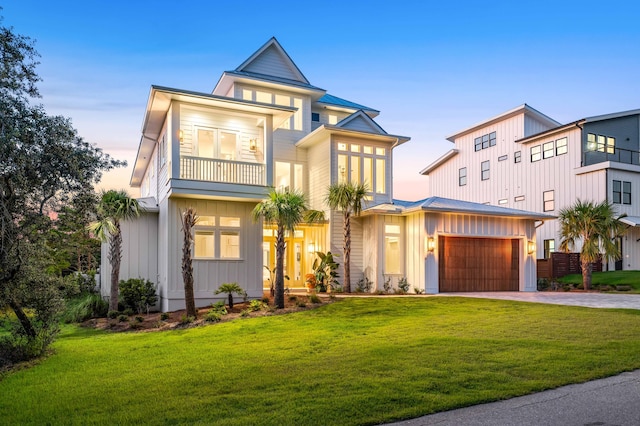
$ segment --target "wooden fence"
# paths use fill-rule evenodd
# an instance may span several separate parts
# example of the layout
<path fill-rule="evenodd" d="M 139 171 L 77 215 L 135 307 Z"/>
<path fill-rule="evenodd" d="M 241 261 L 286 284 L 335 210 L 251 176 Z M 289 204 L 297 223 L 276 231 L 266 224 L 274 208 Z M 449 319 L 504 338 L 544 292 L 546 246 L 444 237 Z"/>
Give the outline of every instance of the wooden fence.
<path fill-rule="evenodd" d="M 582 274 L 580 257 L 580 253 L 570 253 L 554 252 L 549 259 L 537 259 L 537 278 L 559 278 L 569 274 Z M 599 272 L 603 270 L 601 261 L 592 263 L 593 272 Z"/>

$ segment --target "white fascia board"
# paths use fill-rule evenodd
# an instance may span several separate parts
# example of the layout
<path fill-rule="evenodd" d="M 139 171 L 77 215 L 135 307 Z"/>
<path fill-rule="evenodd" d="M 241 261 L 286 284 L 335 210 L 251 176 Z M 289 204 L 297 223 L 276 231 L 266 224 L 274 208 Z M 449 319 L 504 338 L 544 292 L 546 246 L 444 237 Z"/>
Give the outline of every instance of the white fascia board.
<path fill-rule="evenodd" d="M 459 149 L 452 149 L 446 153 L 432 163 L 428 166 L 419 172 L 419 174 L 428 176 L 430 172 L 431 172 L 459 153 Z"/>

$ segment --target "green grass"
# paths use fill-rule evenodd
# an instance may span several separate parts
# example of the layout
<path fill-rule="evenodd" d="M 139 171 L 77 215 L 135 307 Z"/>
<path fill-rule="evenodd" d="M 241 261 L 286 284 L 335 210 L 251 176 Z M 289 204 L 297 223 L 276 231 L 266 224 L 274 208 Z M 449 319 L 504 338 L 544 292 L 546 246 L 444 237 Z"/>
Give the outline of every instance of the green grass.
<path fill-rule="evenodd" d="M 0 418 L 4 424 L 209 424 L 239 425 L 376 424 L 520 395 L 640 368 L 640 311 L 585 308 L 451 297 L 447 298 L 414 298 L 348 299 L 313 310 L 288 315 L 254 318 L 180 331 L 114 334 L 66 326 L 55 346 L 56 353 L 33 368 L 11 373 L 0 382 Z"/>
<path fill-rule="evenodd" d="M 597 272 L 592 273 L 592 286 L 608 285 L 612 286 L 619 285 L 627 285 L 633 287 L 632 293 L 640 293 L 640 271 L 633 270 L 631 271 L 619 271 Z M 558 279 L 558 282 L 577 285 L 582 284 L 582 274 L 571 274 Z"/>

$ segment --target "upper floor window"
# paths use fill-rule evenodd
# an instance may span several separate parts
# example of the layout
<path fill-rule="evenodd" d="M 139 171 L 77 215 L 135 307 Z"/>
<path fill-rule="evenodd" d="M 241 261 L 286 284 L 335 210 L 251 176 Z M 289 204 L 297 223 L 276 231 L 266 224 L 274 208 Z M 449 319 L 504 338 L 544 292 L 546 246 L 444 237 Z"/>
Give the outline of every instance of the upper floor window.
<path fill-rule="evenodd" d="M 603 135 L 588 133 L 587 136 L 587 150 L 592 151 L 605 152 L 609 154 L 615 154 L 615 138 Z"/>
<path fill-rule="evenodd" d="M 465 167 L 459 169 L 459 186 L 465 186 L 467 183 L 467 168 Z"/>
<path fill-rule="evenodd" d="M 338 158 L 338 172 L 337 179 L 339 183 L 344 183 L 350 181 L 356 184 L 366 184 L 370 192 L 374 192 L 380 194 L 386 194 L 386 148 L 374 147 L 368 145 L 354 144 L 350 144 L 343 142 L 337 142 Z"/>
<path fill-rule="evenodd" d="M 311 121 L 314 122 L 319 122 L 320 120 L 320 114 L 318 113 L 312 113 L 311 116 Z"/>
<path fill-rule="evenodd" d="M 615 180 L 613 180 L 613 204 L 631 204 L 631 182 Z"/>
<path fill-rule="evenodd" d="M 160 166 L 161 167 L 165 165 L 167 160 L 167 149 L 166 138 L 166 134 L 163 134 L 160 140 L 159 146 L 159 150 Z"/>
<path fill-rule="evenodd" d="M 297 111 L 279 127 L 280 129 L 299 130 L 303 130 L 303 102 L 302 98 L 291 96 L 284 94 L 276 94 L 260 90 L 248 89 L 242 89 L 242 98 L 245 100 L 297 108 Z"/>
<path fill-rule="evenodd" d="M 554 153 L 554 142 L 552 141 L 543 144 L 543 159 L 545 159 L 553 157 Z"/>
<path fill-rule="evenodd" d="M 562 155 L 567 153 L 567 138 L 565 137 L 560 139 L 556 140 L 556 156 Z"/>
<path fill-rule="evenodd" d="M 333 125 L 337 124 L 338 120 L 338 116 L 334 114 L 328 114 L 327 118 L 328 120 L 328 124 Z"/>
<path fill-rule="evenodd" d="M 530 152 L 530 156 L 531 160 L 529 161 L 533 162 L 540 161 L 541 159 L 541 146 L 539 145 L 537 146 L 531 147 Z"/>
<path fill-rule="evenodd" d="M 543 194 L 543 212 L 552 211 L 555 209 L 554 196 L 554 190 L 549 190 L 551 191 L 544 191 Z"/>
<path fill-rule="evenodd" d="M 521 161 L 521 151 L 518 151 L 514 152 L 514 163 L 520 163 Z"/>
<path fill-rule="evenodd" d="M 490 163 L 488 160 L 481 163 L 481 180 L 488 180 L 490 177 Z"/>
<path fill-rule="evenodd" d="M 480 137 L 474 139 L 475 151 L 479 151 L 496 145 L 496 132 L 491 132 L 493 133 L 486 134 Z"/>
<path fill-rule="evenodd" d="M 304 191 L 303 184 L 303 165 L 286 162 L 282 162 L 276 161 L 274 178 L 275 186 L 278 190 L 285 191 L 293 190 L 302 192 Z"/>
<path fill-rule="evenodd" d="M 202 127 L 196 127 L 196 143 L 194 147 L 194 154 L 199 157 L 210 158 L 214 158 L 226 160 L 235 160 L 237 155 L 237 145 L 238 135 L 236 132 L 218 129 Z"/>

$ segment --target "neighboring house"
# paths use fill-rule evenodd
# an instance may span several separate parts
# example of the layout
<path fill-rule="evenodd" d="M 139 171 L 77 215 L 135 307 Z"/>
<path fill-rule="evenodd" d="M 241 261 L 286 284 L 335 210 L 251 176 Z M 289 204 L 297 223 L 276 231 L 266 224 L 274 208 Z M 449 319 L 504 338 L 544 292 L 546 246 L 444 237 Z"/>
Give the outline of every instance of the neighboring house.
<path fill-rule="evenodd" d="M 632 226 L 618 242 L 623 258 L 606 266 L 610 269 L 640 269 L 640 199 L 639 195 L 640 183 L 640 110 L 629 111 L 586 118 L 566 124 L 561 124 L 525 104 L 447 137 L 454 145 L 452 149 L 422 171 L 429 179 L 430 194 L 481 203 L 540 212 L 557 216 L 561 209 L 570 206 L 578 199 L 597 201 L 608 200 L 616 206 L 618 213 L 629 215 L 622 220 Z M 551 220 L 539 225 L 537 229 L 537 258 L 547 258 L 560 246 L 559 221 Z"/>
<path fill-rule="evenodd" d="M 466 262 L 454 253 L 444 252 L 462 241 L 472 259 L 467 277 L 480 277 L 495 281 L 501 276 L 477 273 L 483 261 L 478 254 L 502 249 L 495 264 L 508 270 L 511 290 L 535 290 L 535 259 L 527 249 L 535 242 L 534 220 L 549 218 L 545 215 L 440 199 L 425 200 L 415 203 L 395 202 L 392 197 L 392 150 L 410 138 L 387 133 L 374 120 L 380 111 L 333 96 L 309 82 L 274 37 L 234 70 L 223 73 L 212 94 L 152 86 L 147 105 L 131 185 L 138 188 L 147 210 L 139 220 L 123 224 L 124 254 L 120 278 L 143 277 L 157 283 L 162 311 L 184 308 L 184 296 L 181 269 L 182 238 L 180 216 L 187 207 L 194 207 L 200 219 L 195 227 L 193 258 L 197 305 L 211 303 L 216 289 L 225 282 L 238 282 L 252 299 L 261 297 L 270 277 L 269 271 L 275 264 L 275 227 L 251 221 L 251 209 L 268 194 L 269 188 L 302 190 L 308 197 L 310 208 L 326 211 L 326 223 L 300 226 L 287 236 L 285 263 L 288 288 L 303 288 L 305 274 L 311 272 L 316 251 L 342 253 L 342 214 L 329 211 L 324 201 L 330 184 L 349 181 L 368 183 L 370 190 L 362 217 L 352 221 L 352 287 L 365 275 L 380 289 L 388 278 L 394 285 L 405 276 L 413 287 L 432 292 L 439 291 L 440 278 L 448 280 L 444 288 L 462 288 L 454 271 Z M 103 293 L 108 293 L 109 263 L 103 254 L 102 275 Z M 476 237 L 492 237 L 478 242 Z"/>

